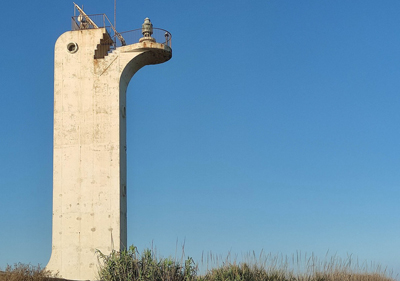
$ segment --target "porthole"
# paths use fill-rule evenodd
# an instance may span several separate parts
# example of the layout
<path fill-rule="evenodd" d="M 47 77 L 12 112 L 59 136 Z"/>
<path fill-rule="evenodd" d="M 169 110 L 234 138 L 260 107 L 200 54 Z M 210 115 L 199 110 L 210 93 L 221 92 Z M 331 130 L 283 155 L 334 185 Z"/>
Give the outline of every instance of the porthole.
<path fill-rule="evenodd" d="M 78 47 L 77 43 L 72 42 L 67 45 L 67 49 L 69 53 L 76 53 L 78 49 Z"/>

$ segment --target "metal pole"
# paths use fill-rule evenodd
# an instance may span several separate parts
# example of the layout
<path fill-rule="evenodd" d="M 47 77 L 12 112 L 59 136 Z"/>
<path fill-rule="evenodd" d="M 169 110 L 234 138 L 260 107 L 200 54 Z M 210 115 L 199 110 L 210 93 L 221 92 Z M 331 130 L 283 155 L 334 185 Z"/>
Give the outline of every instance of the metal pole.
<path fill-rule="evenodd" d="M 116 30 L 116 0 L 114 0 L 114 27 Z"/>

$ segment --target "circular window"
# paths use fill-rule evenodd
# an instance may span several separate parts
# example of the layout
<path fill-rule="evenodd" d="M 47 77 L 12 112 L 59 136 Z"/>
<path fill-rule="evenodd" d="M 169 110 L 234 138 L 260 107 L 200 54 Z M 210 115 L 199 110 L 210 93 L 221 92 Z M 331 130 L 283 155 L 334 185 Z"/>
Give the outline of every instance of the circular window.
<path fill-rule="evenodd" d="M 68 44 L 67 47 L 68 52 L 73 53 L 77 52 L 78 48 L 78 47 L 77 43 L 74 43 L 72 42 Z"/>

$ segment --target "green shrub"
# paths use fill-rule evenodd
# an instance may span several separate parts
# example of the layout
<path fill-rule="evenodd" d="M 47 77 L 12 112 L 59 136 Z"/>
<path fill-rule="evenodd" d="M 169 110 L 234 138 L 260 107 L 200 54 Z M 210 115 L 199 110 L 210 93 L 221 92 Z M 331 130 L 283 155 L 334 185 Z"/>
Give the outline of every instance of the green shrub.
<path fill-rule="evenodd" d="M 147 249 L 140 255 L 136 247 L 132 246 L 129 249 L 122 252 L 112 251 L 110 255 L 105 255 L 99 251 L 97 251 L 100 263 L 99 278 L 103 281 L 123 281 L 127 280 L 150 281 L 190 281 L 195 280 L 197 269 L 192 258 L 188 258 L 183 265 L 176 261 L 170 258 L 162 258 L 158 259 L 151 250 Z"/>

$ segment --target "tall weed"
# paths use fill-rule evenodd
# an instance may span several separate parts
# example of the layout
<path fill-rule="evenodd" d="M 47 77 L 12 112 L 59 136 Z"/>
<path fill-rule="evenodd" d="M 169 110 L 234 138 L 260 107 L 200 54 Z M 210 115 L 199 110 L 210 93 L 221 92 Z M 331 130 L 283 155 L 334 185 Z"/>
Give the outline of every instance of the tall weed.
<path fill-rule="evenodd" d="M 104 281 L 207 281 L 395 281 L 387 270 L 381 271 L 379 266 L 368 268 L 364 263 L 359 265 L 358 260 L 354 262 L 350 255 L 346 260 L 334 256 L 321 261 L 313 255 L 309 256 L 298 253 L 289 257 L 280 255 L 264 254 L 257 255 L 253 252 L 245 257 L 243 262 L 231 261 L 229 255 L 222 263 L 220 258 L 211 255 L 207 257 L 207 270 L 204 274 L 198 275 L 199 268 L 192 258 L 188 258 L 185 262 L 178 262 L 170 258 L 157 258 L 152 250 L 146 250 L 140 255 L 136 247 L 132 246 L 126 251 L 118 252 L 114 251 L 109 255 L 105 255 L 99 252 L 100 267 L 99 274 L 100 279 Z M 209 270 L 210 261 L 216 263 Z"/>

